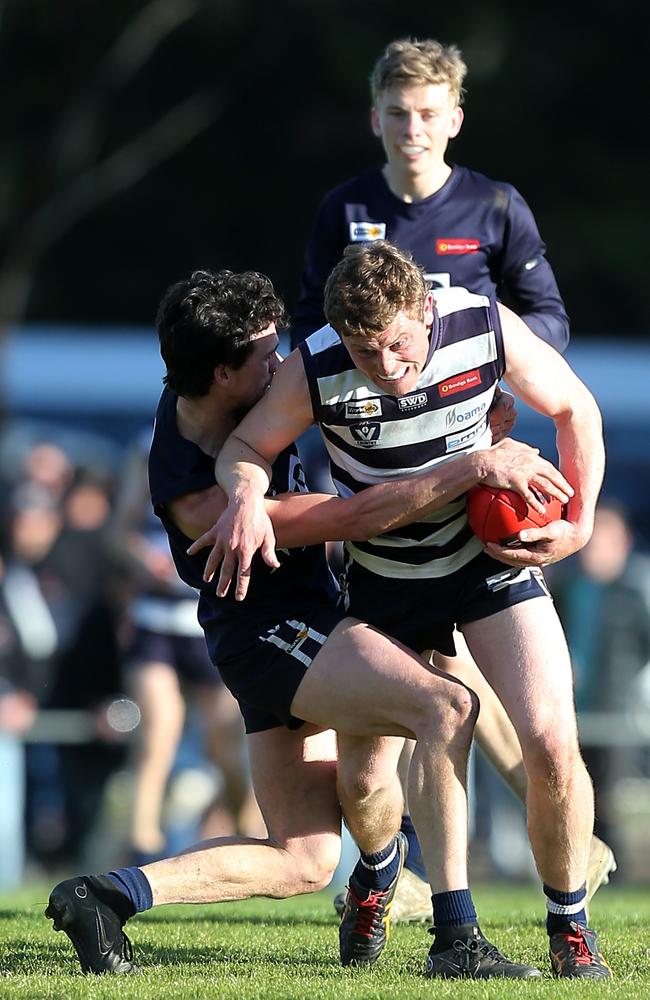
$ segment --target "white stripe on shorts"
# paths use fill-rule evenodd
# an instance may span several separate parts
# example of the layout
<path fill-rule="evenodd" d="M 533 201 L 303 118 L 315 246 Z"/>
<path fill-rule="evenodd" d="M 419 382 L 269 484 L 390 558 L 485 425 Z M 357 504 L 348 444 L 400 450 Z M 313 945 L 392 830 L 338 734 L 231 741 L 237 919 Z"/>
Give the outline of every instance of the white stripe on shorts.
<path fill-rule="evenodd" d="M 259 640 L 270 642 L 300 661 L 307 667 L 311 665 L 313 657 L 308 655 L 302 649 L 303 644 L 309 640 L 321 647 L 327 641 L 327 636 L 309 627 L 304 623 L 293 620 L 287 620 L 285 624 L 296 631 L 296 638 L 291 641 L 287 641 L 275 633 L 282 627 L 278 626 L 270 634 L 259 636 Z"/>

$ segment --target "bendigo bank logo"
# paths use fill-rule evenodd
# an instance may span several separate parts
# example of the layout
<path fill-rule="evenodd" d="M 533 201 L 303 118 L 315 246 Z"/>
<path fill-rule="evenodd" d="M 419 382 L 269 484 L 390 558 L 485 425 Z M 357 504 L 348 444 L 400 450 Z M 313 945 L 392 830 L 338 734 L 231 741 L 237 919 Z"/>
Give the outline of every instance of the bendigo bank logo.
<path fill-rule="evenodd" d="M 455 376 L 438 385 L 438 392 L 441 397 L 445 397 L 468 389 L 481 384 L 481 377 L 479 369 L 475 369 Z"/>
<path fill-rule="evenodd" d="M 375 421 L 368 421 L 350 426 L 351 434 L 355 442 L 362 447 L 370 448 L 375 446 L 379 441 L 381 430 L 381 426 L 379 422 Z"/>
<path fill-rule="evenodd" d="M 436 240 L 436 251 L 438 255 L 457 255 L 477 252 L 480 247 L 480 241 L 476 239 L 466 238 L 444 238 Z"/>

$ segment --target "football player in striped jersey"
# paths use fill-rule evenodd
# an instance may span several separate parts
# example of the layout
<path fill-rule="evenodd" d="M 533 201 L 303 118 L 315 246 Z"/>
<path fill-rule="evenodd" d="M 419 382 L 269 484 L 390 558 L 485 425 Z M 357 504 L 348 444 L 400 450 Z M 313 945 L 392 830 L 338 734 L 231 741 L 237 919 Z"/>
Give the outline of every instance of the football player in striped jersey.
<path fill-rule="evenodd" d="M 246 595 L 252 556 L 262 544 L 266 559 L 273 557 L 273 529 L 263 504 L 269 465 L 280 451 L 315 421 L 323 435 L 335 484 L 344 497 L 369 486 L 453 463 L 490 443 L 489 410 L 501 377 L 523 401 L 555 421 L 560 466 L 574 490 L 565 519 L 519 533 L 519 549 L 480 543 L 468 527 L 463 497 L 455 497 L 415 523 L 347 548 L 347 607 L 352 613 L 390 632 L 414 649 L 432 648 L 453 656 L 453 626 L 461 627 L 473 657 L 505 707 L 519 739 L 528 780 L 526 805 L 532 850 L 544 885 L 551 959 L 558 976 L 610 977 L 586 918 L 586 879 L 593 824 L 593 790 L 579 750 L 568 648 L 540 569 L 575 552 L 589 539 L 604 468 L 601 416 L 593 397 L 557 352 L 533 334 L 518 316 L 494 300 L 459 288 L 441 289 L 433 296 L 412 257 L 384 241 L 349 246 L 328 280 L 324 302 L 329 325 L 311 336 L 286 360 L 269 391 L 223 447 L 217 465 L 218 478 L 231 499 L 217 531 L 217 555 L 224 554 L 217 593 L 225 594 L 238 562 L 237 596 Z M 434 924 L 439 924 L 433 895 Z M 530 503 L 530 487 L 522 492 Z"/>

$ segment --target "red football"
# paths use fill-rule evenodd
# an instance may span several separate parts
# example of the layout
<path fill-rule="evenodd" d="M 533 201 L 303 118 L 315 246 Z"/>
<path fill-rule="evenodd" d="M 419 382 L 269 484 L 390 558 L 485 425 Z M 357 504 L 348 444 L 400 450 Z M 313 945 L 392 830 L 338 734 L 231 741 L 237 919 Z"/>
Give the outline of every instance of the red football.
<path fill-rule="evenodd" d="M 542 527 L 563 517 L 563 505 L 557 499 L 541 494 L 546 507 L 546 514 L 542 515 L 530 507 L 520 494 L 512 490 L 479 484 L 468 491 L 467 502 L 468 518 L 470 526 L 479 539 L 484 542 L 495 542 L 503 546 L 517 544 L 518 533 L 525 528 Z"/>

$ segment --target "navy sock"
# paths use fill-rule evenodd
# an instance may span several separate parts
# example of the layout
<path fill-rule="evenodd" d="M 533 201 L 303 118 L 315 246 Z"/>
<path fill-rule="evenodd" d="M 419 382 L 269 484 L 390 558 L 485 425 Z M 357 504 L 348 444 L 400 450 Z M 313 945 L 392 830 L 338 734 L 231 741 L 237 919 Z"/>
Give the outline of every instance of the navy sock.
<path fill-rule="evenodd" d="M 432 895 L 433 911 L 433 920 L 436 931 L 440 928 L 477 924 L 477 916 L 470 889 L 464 889 L 438 893 Z"/>
<path fill-rule="evenodd" d="M 405 867 L 411 871 L 421 879 L 428 883 L 428 878 L 422 856 L 419 841 L 410 816 L 406 814 L 402 816 L 401 830 L 407 838 L 408 842 L 408 854 L 405 863 Z"/>
<path fill-rule="evenodd" d="M 153 899 L 151 887 L 146 877 L 139 867 L 127 867 L 108 872 L 107 877 L 113 881 L 118 889 L 127 895 L 133 906 L 136 913 L 145 911 L 153 907 Z"/>
<path fill-rule="evenodd" d="M 582 886 L 578 891 L 568 892 L 557 890 L 544 883 L 543 888 L 546 899 L 547 915 L 546 925 L 549 936 L 570 930 L 570 921 L 586 926 L 587 920 L 585 909 L 586 891 L 586 885 Z"/>
<path fill-rule="evenodd" d="M 400 863 L 400 853 L 398 840 L 396 836 L 383 850 L 372 854 L 360 853 L 360 858 L 355 867 L 353 874 L 355 881 L 365 888 L 374 891 L 383 891 L 388 887 L 398 874 Z"/>

